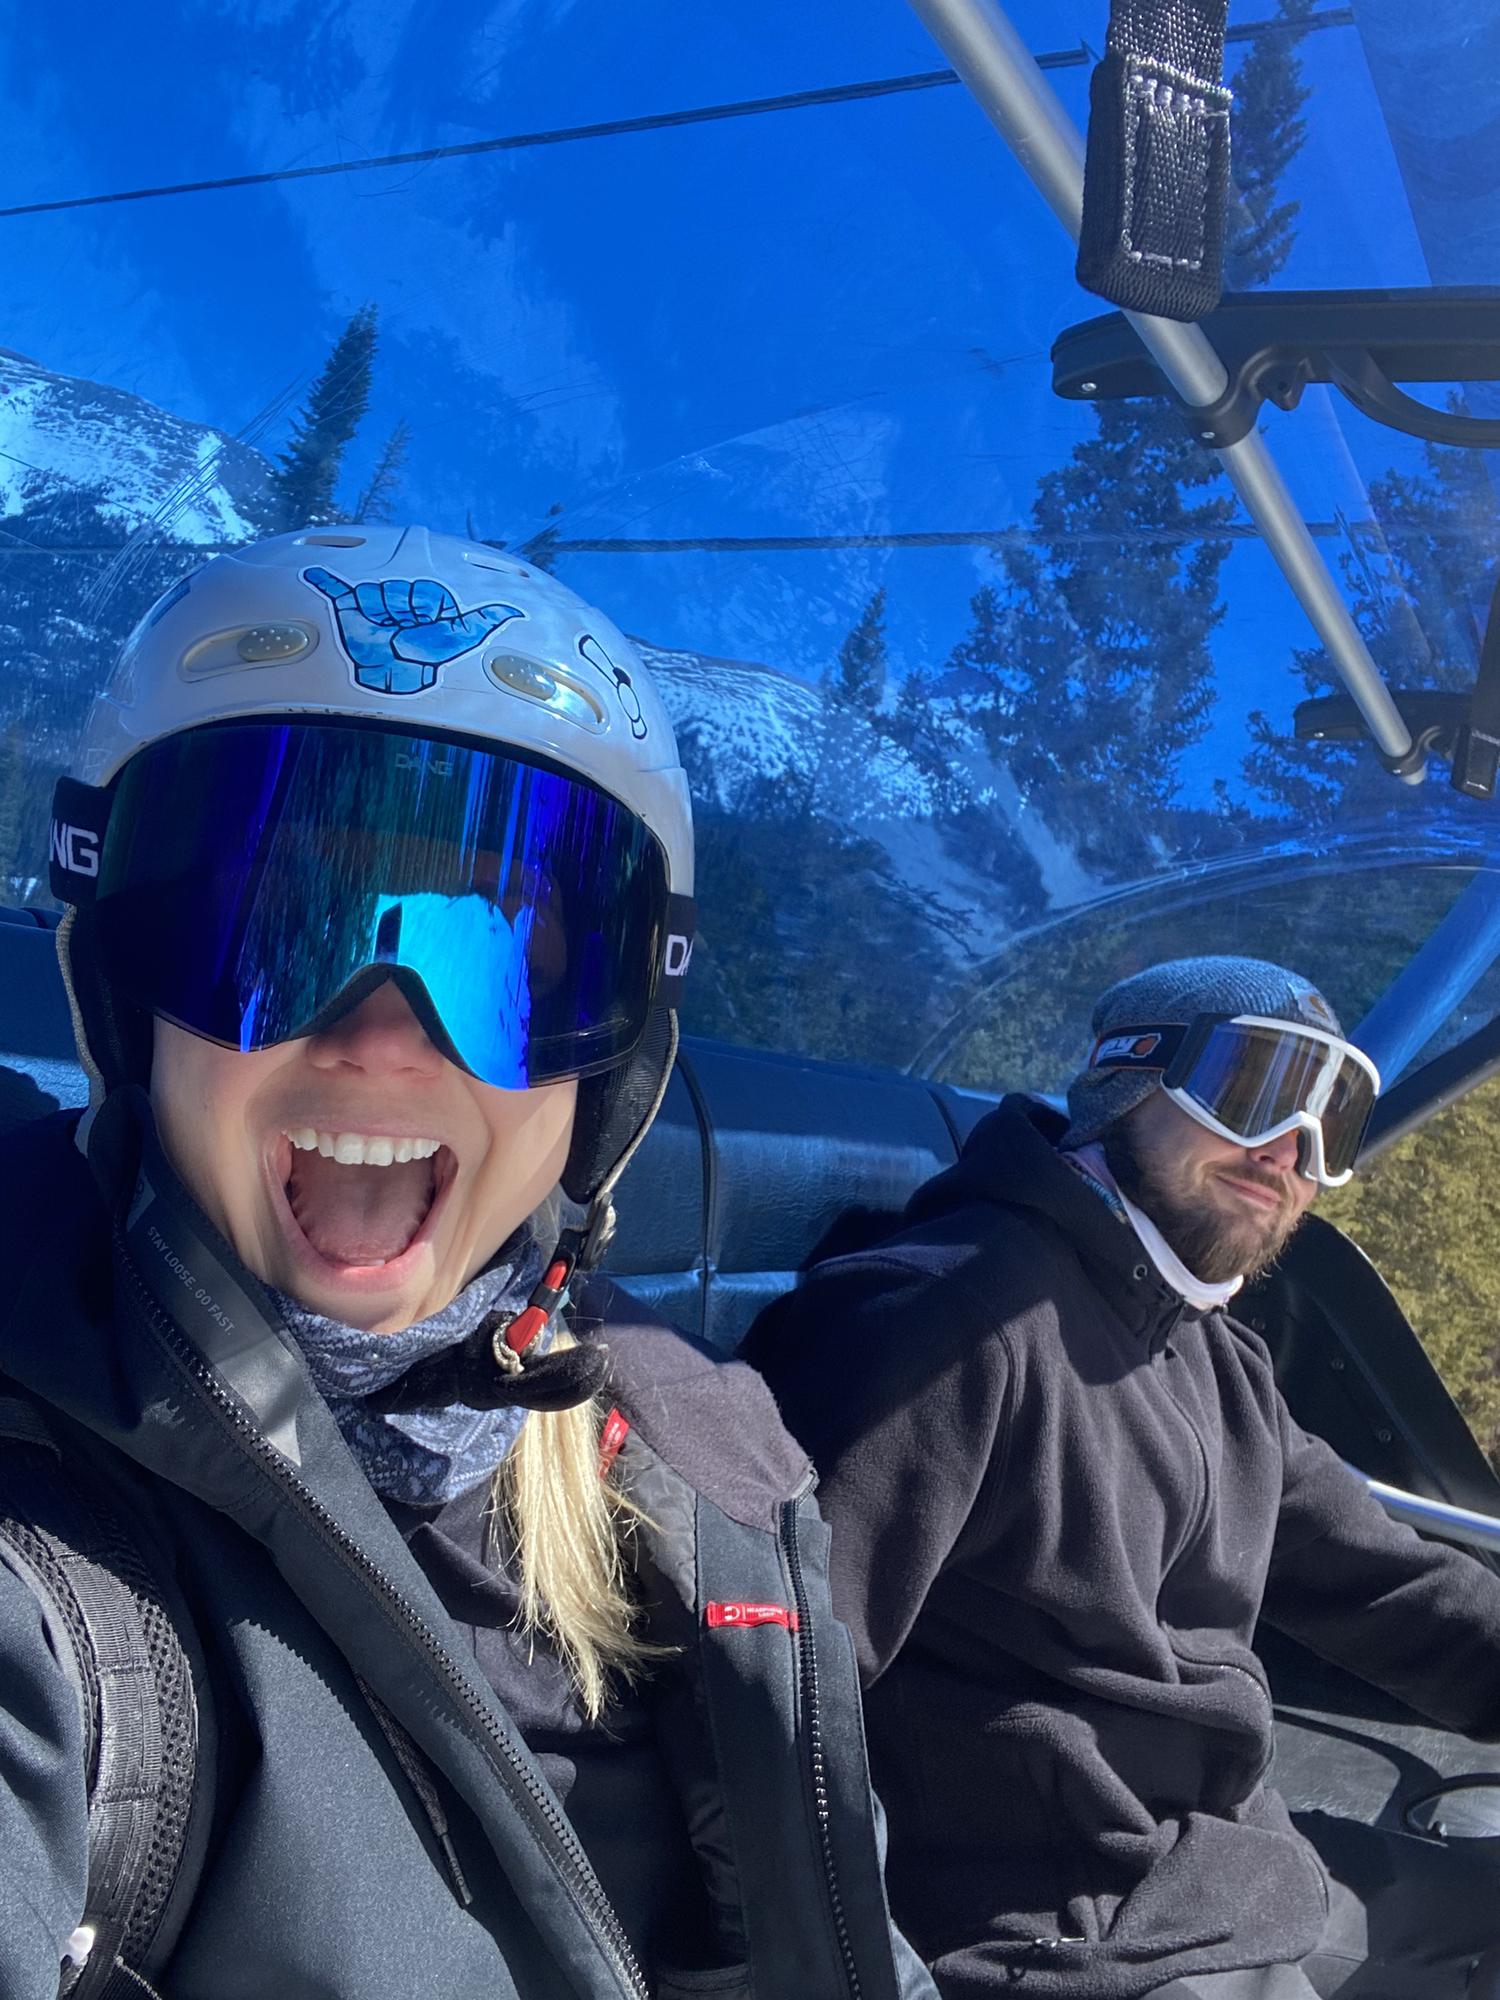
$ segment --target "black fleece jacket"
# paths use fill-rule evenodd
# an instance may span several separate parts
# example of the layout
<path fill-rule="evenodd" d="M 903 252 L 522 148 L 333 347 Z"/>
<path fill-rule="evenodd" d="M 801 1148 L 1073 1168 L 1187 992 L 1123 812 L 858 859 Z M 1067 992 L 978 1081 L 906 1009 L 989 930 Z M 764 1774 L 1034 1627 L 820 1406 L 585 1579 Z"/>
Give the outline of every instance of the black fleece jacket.
<path fill-rule="evenodd" d="M 1390 1521 L 1330 1449 L 1291 1421 L 1262 1342 L 1222 1312 L 1195 1313 L 1159 1278 L 1135 1235 L 1054 1151 L 1062 1121 L 1036 1102 L 1011 1097 L 977 1127 L 957 1164 L 916 1193 L 898 1231 L 872 1249 L 823 1264 L 759 1320 L 747 1348 L 821 1472 L 820 1503 L 833 1528 L 834 1600 L 860 1655 L 874 1775 L 892 1822 L 889 1879 L 894 1912 L 953 2000 L 1016 1991 L 1122 1999 L 1193 1971 L 1298 1960 L 1316 1943 L 1327 1906 L 1322 1868 L 1264 1781 L 1273 1748 L 1271 1701 L 1251 1637 L 1260 1615 L 1444 1725 L 1474 1735 L 1500 1730 L 1500 1577 Z"/>

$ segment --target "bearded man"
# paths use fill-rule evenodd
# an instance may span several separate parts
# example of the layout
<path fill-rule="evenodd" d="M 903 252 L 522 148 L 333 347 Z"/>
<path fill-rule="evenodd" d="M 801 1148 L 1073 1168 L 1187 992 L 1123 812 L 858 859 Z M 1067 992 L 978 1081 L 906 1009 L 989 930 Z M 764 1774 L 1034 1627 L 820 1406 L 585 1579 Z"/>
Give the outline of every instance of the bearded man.
<path fill-rule="evenodd" d="M 747 1348 L 821 1472 L 820 1504 L 833 1529 L 834 1604 L 853 1635 L 864 1680 L 873 1772 L 890 1817 L 892 1909 L 951 2000 L 1044 1995 L 1090 2000 L 1292 2000 L 1496 1995 L 1496 1901 L 1463 1888 L 1451 1856 L 1397 1837 L 1333 1882 L 1266 1779 L 1274 1745 L 1271 1699 L 1252 1635 L 1261 1616 L 1453 1731 L 1500 1733 L 1500 1579 L 1483 1564 L 1390 1522 L 1354 1473 L 1288 1415 L 1264 1343 L 1229 1315 L 1234 1294 L 1284 1246 L 1319 1189 L 1348 1179 L 1379 1082 L 1315 988 L 1282 968 L 1242 958 L 1196 958 L 1151 968 L 1108 991 L 1095 1009 L 1093 1055 L 1069 1090 L 1067 1119 L 1037 1100 L 1011 1096 L 977 1126 L 956 1164 L 916 1193 L 894 1235 L 820 1266 L 760 1319 Z"/>

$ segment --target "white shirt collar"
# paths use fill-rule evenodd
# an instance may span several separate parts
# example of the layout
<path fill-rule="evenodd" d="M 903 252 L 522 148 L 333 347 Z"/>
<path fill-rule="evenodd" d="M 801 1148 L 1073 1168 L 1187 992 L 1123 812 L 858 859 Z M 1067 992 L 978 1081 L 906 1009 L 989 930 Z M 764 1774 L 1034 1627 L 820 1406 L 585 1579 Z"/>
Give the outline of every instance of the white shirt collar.
<path fill-rule="evenodd" d="M 1107 1164 L 1102 1144 L 1096 1142 L 1071 1150 L 1073 1159 L 1119 1200 L 1142 1245 L 1165 1283 L 1199 1312 L 1224 1308 L 1243 1286 L 1243 1276 L 1237 1276 L 1221 1284 L 1209 1285 L 1190 1272 L 1149 1216 L 1144 1213 L 1121 1191 Z"/>

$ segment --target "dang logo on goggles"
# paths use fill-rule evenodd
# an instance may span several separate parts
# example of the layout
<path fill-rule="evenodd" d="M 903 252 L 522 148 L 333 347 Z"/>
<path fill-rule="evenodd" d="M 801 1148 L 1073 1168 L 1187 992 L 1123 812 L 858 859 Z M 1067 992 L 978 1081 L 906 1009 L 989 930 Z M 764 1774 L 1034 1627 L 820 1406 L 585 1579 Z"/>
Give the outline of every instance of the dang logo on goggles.
<path fill-rule="evenodd" d="M 100 845 L 98 833 L 93 830 L 54 819 L 51 825 L 50 856 L 53 863 L 66 872 L 84 878 L 98 878 L 100 865 Z"/>
<path fill-rule="evenodd" d="M 301 571 L 302 580 L 332 604 L 340 646 L 352 664 L 354 683 L 365 689 L 391 695 L 413 695 L 435 687 L 442 667 L 478 646 L 505 623 L 527 615 L 520 607 L 496 602 L 461 611 L 452 592 L 434 578 L 392 579 L 352 584 L 319 566 Z"/>

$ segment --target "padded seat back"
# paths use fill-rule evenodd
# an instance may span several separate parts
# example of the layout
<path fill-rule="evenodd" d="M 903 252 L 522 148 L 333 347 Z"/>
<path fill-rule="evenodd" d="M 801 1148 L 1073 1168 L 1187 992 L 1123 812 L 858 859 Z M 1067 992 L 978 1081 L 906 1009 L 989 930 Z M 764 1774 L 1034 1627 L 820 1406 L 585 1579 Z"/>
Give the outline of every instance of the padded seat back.
<path fill-rule="evenodd" d="M 851 1209 L 898 1212 L 917 1185 L 954 1161 L 963 1137 L 994 1100 L 889 1072 L 767 1054 L 687 1038 L 662 1117 L 621 1182 L 619 1229 L 607 1268 L 679 1325 L 727 1351 L 737 1346 L 760 1308 L 790 1286 L 834 1224 Z"/>

